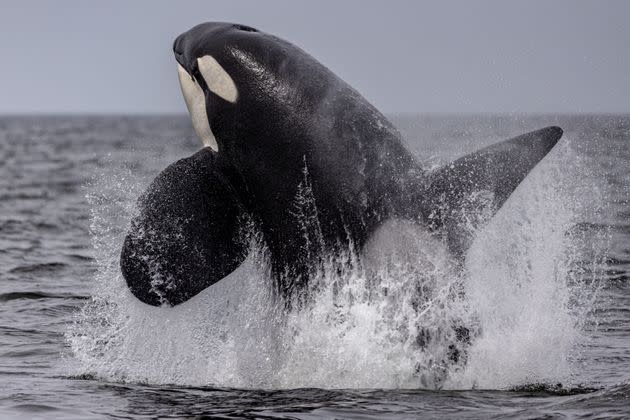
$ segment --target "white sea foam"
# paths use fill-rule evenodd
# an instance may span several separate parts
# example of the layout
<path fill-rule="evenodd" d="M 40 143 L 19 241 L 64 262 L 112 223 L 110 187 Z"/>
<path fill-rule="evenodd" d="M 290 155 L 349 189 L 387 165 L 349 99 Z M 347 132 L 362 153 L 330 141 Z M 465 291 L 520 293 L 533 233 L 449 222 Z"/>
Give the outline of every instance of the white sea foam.
<path fill-rule="evenodd" d="M 377 236 L 367 250 L 366 263 L 359 264 L 352 252 L 322 265 L 311 289 L 308 303 L 288 311 L 284 303 L 273 296 L 263 250 L 258 246 L 235 273 L 183 304 L 173 308 L 153 308 L 138 302 L 127 290 L 118 265 L 120 245 L 144 181 L 133 178 L 129 171 L 118 169 L 100 175 L 87 196 L 93 208 L 92 227 L 98 267 L 93 296 L 66 333 L 80 373 L 90 373 L 106 380 L 254 388 L 322 387 L 327 388 L 502 388 L 540 381 L 572 381 L 572 359 L 583 339 L 580 328 L 595 286 L 573 281 L 572 267 L 576 254 L 576 239 L 569 232 L 582 215 L 591 211 L 582 199 L 580 166 L 568 144 L 562 144 L 533 172 L 475 240 L 467 256 L 463 274 L 454 268 L 444 245 L 419 230 L 393 228 L 390 235 Z M 457 335 L 457 327 L 465 327 L 471 334 L 469 347 Z M 395 247 L 402 237 L 407 246 Z"/>

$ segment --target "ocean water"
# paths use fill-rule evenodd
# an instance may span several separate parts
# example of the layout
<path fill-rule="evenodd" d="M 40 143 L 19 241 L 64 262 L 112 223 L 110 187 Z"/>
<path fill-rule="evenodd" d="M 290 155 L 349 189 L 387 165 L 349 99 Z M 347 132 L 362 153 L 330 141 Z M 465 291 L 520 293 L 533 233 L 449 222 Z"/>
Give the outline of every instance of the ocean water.
<path fill-rule="evenodd" d="M 630 115 L 446 116 L 392 116 L 412 150 L 427 167 L 438 166 L 481 147 L 551 124 L 565 128 L 564 138 L 518 188 L 498 214 L 478 232 L 461 270 L 455 270 L 444 245 L 401 224 L 390 227 L 415 250 L 412 261 L 398 256 L 396 248 L 375 247 L 388 261 L 375 276 L 368 276 L 352 263 L 353 255 L 345 256 L 347 264 L 323 264 L 309 305 L 287 312 L 269 290 L 267 267 L 260 253 L 253 251 L 244 265 L 229 277 L 177 308 L 152 308 L 138 302 L 127 292 L 117 264 L 122 238 L 135 209 L 135 199 L 158 172 L 174 161 L 195 152 L 199 147 L 186 116 L 115 117 L 111 116 L 0 117 L 0 418 L 202 418 L 206 416 L 229 418 L 451 418 L 630 417 Z M 471 329 L 469 343 L 453 358 L 458 341 L 451 326 L 462 324 Z"/>

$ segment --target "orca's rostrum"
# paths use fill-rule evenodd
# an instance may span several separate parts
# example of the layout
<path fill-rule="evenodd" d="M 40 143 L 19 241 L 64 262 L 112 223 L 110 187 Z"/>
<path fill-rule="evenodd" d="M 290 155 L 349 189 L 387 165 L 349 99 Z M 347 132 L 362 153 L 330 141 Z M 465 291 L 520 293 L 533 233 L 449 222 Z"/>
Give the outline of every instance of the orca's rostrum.
<path fill-rule="evenodd" d="M 248 243 L 242 230 L 245 225 L 255 227 L 265 244 L 279 293 L 285 296 L 307 284 L 310 275 L 324 256 L 344 252 L 351 246 L 359 252 L 377 228 L 390 219 L 406 219 L 442 238 L 455 255 L 463 255 L 470 242 L 470 229 L 463 229 L 461 221 L 469 197 L 482 192 L 490 195 L 495 211 L 563 135 L 559 127 L 548 127 L 485 148 L 431 172 L 420 166 L 393 125 L 360 94 L 300 48 L 274 36 L 246 26 L 227 23 L 204 23 L 179 36 L 173 46 L 182 89 L 195 129 L 205 147 L 192 156 L 172 164 L 157 177 L 139 200 L 140 211 L 124 241 L 121 257 L 121 270 L 132 293 L 146 304 L 180 304 L 233 272 L 248 255 Z"/>

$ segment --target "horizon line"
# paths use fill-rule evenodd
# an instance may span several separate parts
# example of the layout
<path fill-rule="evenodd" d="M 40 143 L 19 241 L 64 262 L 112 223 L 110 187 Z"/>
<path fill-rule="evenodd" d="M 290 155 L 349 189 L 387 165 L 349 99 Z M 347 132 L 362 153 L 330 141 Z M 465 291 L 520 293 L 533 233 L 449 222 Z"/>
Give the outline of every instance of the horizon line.
<path fill-rule="evenodd" d="M 554 111 L 502 111 L 498 112 L 490 111 L 399 111 L 397 112 L 381 112 L 387 116 L 409 117 L 414 116 L 518 116 L 548 116 L 552 115 L 557 116 L 626 116 L 630 115 L 630 111 L 620 111 L 610 112 L 594 111 L 590 112 L 586 111 L 575 111 L 577 112 L 565 111 L 560 112 Z M 153 112 L 95 112 L 91 111 L 83 112 L 47 112 L 0 112 L 0 118 L 21 117 L 189 117 L 189 114 L 184 112 L 163 112 L 159 111 Z"/>

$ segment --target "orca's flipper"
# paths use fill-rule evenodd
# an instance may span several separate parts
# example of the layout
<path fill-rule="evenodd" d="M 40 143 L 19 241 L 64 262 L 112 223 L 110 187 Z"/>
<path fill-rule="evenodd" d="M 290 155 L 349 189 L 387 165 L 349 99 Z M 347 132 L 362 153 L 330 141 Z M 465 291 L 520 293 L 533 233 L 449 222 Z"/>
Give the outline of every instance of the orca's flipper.
<path fill-rule="evenodd" d="M 434 229 L 442 230 L 445 234 L 450 248 L 457 255 L 462 255 L 470 245 L 472 230 L 488 218 L 478 217 L 479 210 L 474 208 L 491 200 L 489 217 L 500 208 L 514 190 L 540 160 L 545 157 L 562 136 L 563 132 L 560 127 L 547 127 L 488 147 L 461 158 L 429 174 L 428 189 L 425 193 L 429 201 L 422 212 Z"/>
<path fill-rule="evenodd" d="M 207 147 L 189 157 L 175 162 L 158 175 L 139 200 L 139 215 L 132 220 L 131 227 L 124 241 L 120 262 L 122 273 L 132 293 L 143 302 L 157 306 L 163 304 L 175 305 L 185 301 L 226 276 L 239 266 L 246 256 L 247 246 L 241 227 L 246 214 L 221 165 L 216 153 Z"/>

